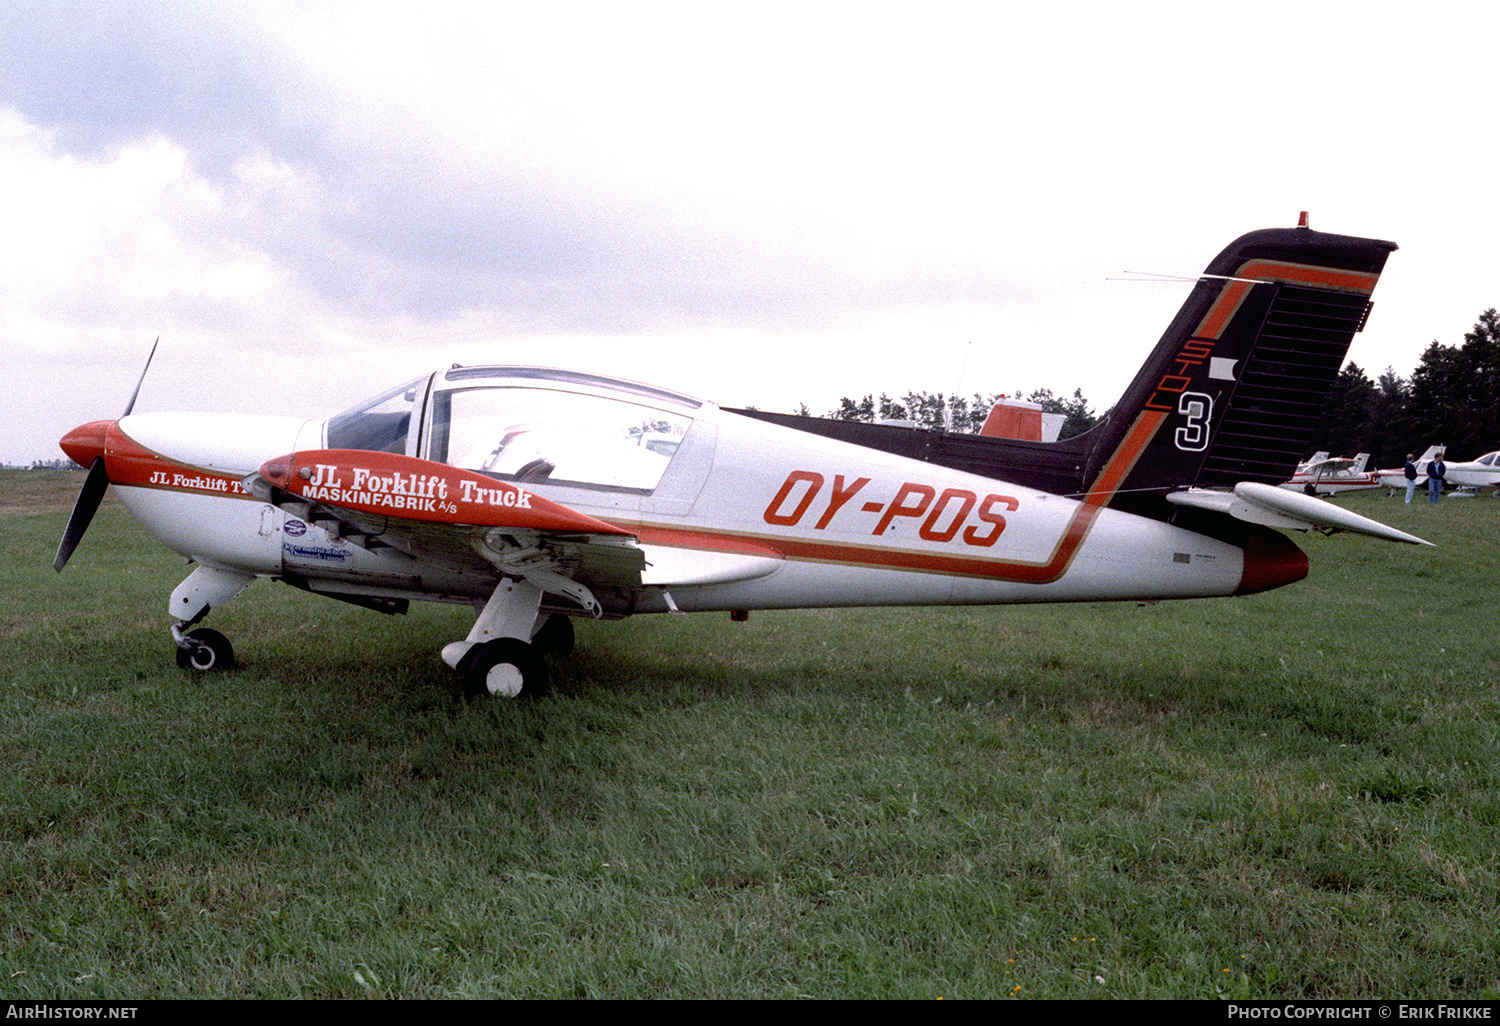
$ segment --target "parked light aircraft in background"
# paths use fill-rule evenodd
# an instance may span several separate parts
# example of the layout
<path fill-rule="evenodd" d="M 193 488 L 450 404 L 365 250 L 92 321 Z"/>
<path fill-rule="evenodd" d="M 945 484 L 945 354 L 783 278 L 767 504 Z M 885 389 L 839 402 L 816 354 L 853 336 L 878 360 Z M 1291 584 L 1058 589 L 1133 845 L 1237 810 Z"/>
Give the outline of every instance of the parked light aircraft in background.
<path fill-rule="evenodd" d="M 472 604 L 478 612 L 473 629 L 441 652 L 471 696 L 535 694 L 548 683 L 542 652 L 571 645 L 571 617 L 768 608 L 1164 599 L 1245 594 L 1280 587 L 1307 575 L 1307 556 L 1278 530 L 1348 530 L 1411 543 L 1421 540 L 1314 498 L 1278 489 L 1304 451 L 1393 243 L 1295 229 L 1264 230 L 1240 237 L 1213 260 L 1107 420 L 1086 434 L 1056 442 L 975 436 L 729 409 L 670 390 L 586 373 L 516 366 L 454 366 L 400 385 L 330 419 L 132 412 L 76 428 L 60 444 L 89 474 L 54 561 L 61 571 L 109 484 L 151 535 L 197 564 L 168 600 L 179 665 L 211 670 L 232 660 L 231 644 L 199 621 L 260 577 L 393 614 L 415 599 Z"/>
<path fill-rule="evenodd" d="M 1442 444 L 1430 445 L 1413 463 L 1417 472 L 1416 487 L 1425 488 L 1427 480 L 1427 468 L 1433 458 L 1445 450 Z M 1395 490 L 1404 490 L 1407 483 L 1404 466 L 1399 468 L 1378 470 L 1376 474 L 1380 485 Z"/>
<path fill-rule="evenodd" d="M 1446 462 L 1445 481 L 1451 487 L 1494 488 L 1500 487 L 1500 451 L 1485 454 L 1474 461 L 1456 462 Z"/>
<path fill-rule="evenodd" d="M 1338 494 L 1343 492 L 1378 488 L 1383 485 L 1376 472 L 1365 469 L 1370 457 L 1366 452 L 1354 457 L 1329 458 L 1327 452 L 1321 452 L 1299 465 L 1291 478 L 1281 484 L 1282 488 L 1307 494 L 1326 495 Z"/>

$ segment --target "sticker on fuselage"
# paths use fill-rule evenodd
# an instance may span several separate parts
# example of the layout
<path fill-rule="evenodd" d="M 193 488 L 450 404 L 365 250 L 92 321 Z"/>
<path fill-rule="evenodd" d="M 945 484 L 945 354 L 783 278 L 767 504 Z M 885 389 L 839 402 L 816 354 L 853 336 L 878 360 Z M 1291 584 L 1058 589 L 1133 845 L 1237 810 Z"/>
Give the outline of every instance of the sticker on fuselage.
<path fill-rule="evenodd" d="M 284 542 L 283 547 L 284 556 L 299 561 L 342 562 L 346 560 L 350 553 L 350 549 L 305 545 L 296 545 Z"/>

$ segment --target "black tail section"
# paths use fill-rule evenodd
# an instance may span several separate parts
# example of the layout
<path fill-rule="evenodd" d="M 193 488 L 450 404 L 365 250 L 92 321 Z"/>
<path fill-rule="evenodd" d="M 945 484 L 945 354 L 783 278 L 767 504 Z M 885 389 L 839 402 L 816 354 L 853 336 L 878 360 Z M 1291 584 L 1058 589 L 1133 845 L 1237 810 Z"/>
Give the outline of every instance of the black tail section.
<path fill-rule="evenodd" d="M 1131 495 L 1160 495 L 1189 485 L 1229 486 L 1242 481 L 1278 483 L 1287 479 L 1308 447 L 1354 334 L 1361 329 L 1370 309 L 1369 297 L 1394 243 L 1318 233 L 1302 228 L 1265 230 L 1242 236 L 1213 261 L 1105 424 L 1094 430 L 1084 475 L 1086 493 L 1110 492 L 1112 505 L 1133 506 Z"/>
<path fill-rule="evenodd" d="M 1165 519 L 1175 514 L 1164 495 L 1192 485 L 1229 486 L 1242 481 L 1278 483 L 1289 478 L 1307 449 L 1351 341 L 1368 316 L 1371 293 L 1394 243 L 1294 229 L 1267 229 L 1242 236 L 1213 260 L 1107 420 L 1083 435 L 1050 444 L 740 410 L 734 412 L 957 469 Z"/>

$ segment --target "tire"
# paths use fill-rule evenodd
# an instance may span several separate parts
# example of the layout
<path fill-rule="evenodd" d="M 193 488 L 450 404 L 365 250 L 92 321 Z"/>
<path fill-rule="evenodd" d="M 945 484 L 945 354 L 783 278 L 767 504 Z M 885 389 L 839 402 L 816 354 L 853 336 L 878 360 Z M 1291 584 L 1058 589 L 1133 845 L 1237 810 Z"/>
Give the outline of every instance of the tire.
<path fill-rule="evenodd" d="M 176 663 L 181 668 L 204 672 L 223 670 L 233 666 L 234 654 L 231 642 L 221 633 L 211 628 L 198 628 L 188 632 L 184 637 L 189 643 L 189 647 L 179 647 L 176 651 Z"/>
<path fill-rule="evenodd" d="M 506 638 L 480 644 L 472 647 L 460 665 L 463 692 L 467 699 L 512 698 L 533 698 L 546 693 L 550 684 L 546 667 L 533 646 L 519 640 Z"/>

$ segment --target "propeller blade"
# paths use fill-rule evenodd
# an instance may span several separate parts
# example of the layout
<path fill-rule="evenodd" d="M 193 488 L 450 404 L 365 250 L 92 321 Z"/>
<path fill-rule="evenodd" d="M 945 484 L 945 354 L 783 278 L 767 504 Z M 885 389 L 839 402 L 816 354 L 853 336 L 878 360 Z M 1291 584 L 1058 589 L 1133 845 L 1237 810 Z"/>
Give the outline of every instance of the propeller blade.
<path fill-rule="evenodd" d="M 81 464 L 90 451 L 98 453 L 90 465 L 89 471 L 71 514 L 54 560 L 54 570 L 61 573 L 84 535 L 100 505 L 110 482 L 103 452 L 106 447 L 106 439 L 109 422 L 100 421 L 77 428 L 62 440 L 64 451 Z M 131 415 L 159 342 L 158 336 L 121 418 Z"/>
<path fill-rule="evenodd" d="M 102 500 L 109 483 L 104 458 L 100 456 L 93 461 L 68 522 L 54 561 L 54 569 L 59 572 L 64 568 L 91 522 Z"/>
<path fill-rule="evenodd" d="M 145 377 L 159 342 L 159 336 L 158 336 L 148 357 L 145 366 L 134 390 L 121 417 L 129 416 L 132 412 Z"/>

